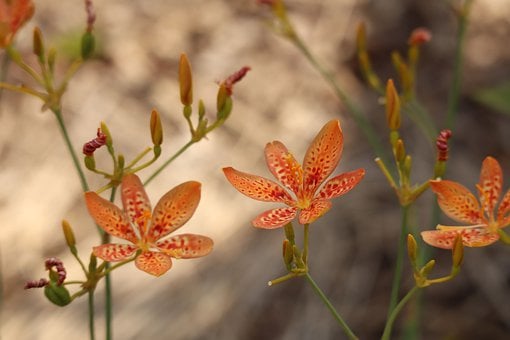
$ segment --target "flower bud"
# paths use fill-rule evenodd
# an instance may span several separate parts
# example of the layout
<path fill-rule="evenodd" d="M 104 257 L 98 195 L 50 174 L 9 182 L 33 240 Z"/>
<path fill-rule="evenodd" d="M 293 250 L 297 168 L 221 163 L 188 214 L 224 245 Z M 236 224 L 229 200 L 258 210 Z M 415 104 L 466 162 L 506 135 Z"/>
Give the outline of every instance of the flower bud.
<path fill-rule="evenodd" d="M 182 53 L 180 57 L 179 66 L 179 74 L 180 96 L 181 102 L 184 106 L 188 106 L 192 104 L 193 100 L 192 81 L 192 73 L 190 64 L 186 54 Z"/>
<path fill-rule="evenodd" d="M 66 242 L 69 248 L 75 248 L 76 242 L 74 234 L 72 229 L 68 221 L 64 220 L 62 222 L 62 227 Z"/>
<path fill-rule="evenodd" d="M 390 130 L 398 130 L 401 124 L 400 103 L 400 99 L 395 87 L 392 79 L 389 79 L 387 83 L 386 90 L 386 114 L 387 124 Z"/>
<path fill-rule="evenodd" d="M 292 243 L 294 243 L 295 237 L 294 230 L 291 222 L 288 223 L 284 225 L 284 230 L 286 238 L 287 239 Z"/>
<path fill-rule="evenodd" d="M 287 239 L 286 238 L 283 242 L 282 253 L 283 251 L 283 259 L 284 263 L 289 271 L 292 269 L 292 263 L 294 256 L 292 243 Z"/>
<path fill-rule="evenodd" d="M 48 52 L 48 59 L 47 61 L 50 74 L 54 74 L 56 57 L 56 53 L 57 53 L 55 48 L 50 48 Z"/>
<path fill-rule="evenodd" d="M 43 60 L 44 56 L 44 45 L 41 30 L 37 27 L 35 27 L 33 33 L 33 53 L 41 60 Z"/>
<path fill-rule="evenodd" d="M 396 141 L 394 150 L 395 158 L 397 161 L 397 162 L 401 163 L 405 161 L 406 156 L 406 152 L 403 140 L 399 138 L 397 141 Z"/>
<path fill-rule="evenodd" d="M 162 143 L 163 139 L 162 126 L 159 113 L 156 109 L 153 109 L 151 114 L 150 123 L 150 128 L 152 141 L 155 146 L 160 146 Z"/>
<path fill-rule="evenodd" d="M 107 126 L 104 122 L 101 122 L 100 124 L 100 128 L 102 132 L 106 137 L 106 144 L 108 148 L 111 148 L 113 144 L 112 136 Z"/>
<path fill-rule="evenodd" d="M 421 276 L 425 278 L 428 277 L 429 273 L 431 272 L 435 265 L 435 260 L 431 260 L 425 264 L 420 271 Z"/>
<path fill-rule="evenodd" d="M 205 115 L 205 106 L 203 101 L 199 99 L 198 110 L 199 121 L 201 121 Z"/>
<path fill-rule="evenodd" d="M 407 245 L 408 255 L 411 262 L 414 268 L 416 266 L 417 254 L 418 248 L 417 243 L 415 239 L 412 234 L 408 234 L 407 239 Z"/>
<path fill-rule="evenodd" d="M 68 290 L 64 287 L 66 286 L 58 285 L 54 281 L 50 281 L 44 288 L 44 293 L 48 300 L 54 304 L 58 306 L 65 306 L 69 304 L 72 300 Z"/>
<path fill-rule="evenodd" d="M 456 268 L 460 267 L 462 263 L 464 254 L 464 248 L 461 235 L 460 234 L 456 236 L 452 250 L 452 255 L 453 267 Z"/>
<path fill-rule="evenodd" d="M 81 56 L 83 60 L 87 60 L 88 59 L 93 55 L 95 47 L 95 38 L 91 31 L 86 31 L 83 35 L 81 41 Z"/>

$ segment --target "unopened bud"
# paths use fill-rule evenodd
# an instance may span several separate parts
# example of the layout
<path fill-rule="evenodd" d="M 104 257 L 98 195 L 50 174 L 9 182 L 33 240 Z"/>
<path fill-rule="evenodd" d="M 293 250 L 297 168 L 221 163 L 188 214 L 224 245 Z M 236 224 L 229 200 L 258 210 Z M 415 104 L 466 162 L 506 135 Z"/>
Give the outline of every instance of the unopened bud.
<path fill-rule="evenodd" d="M 100 124 L 100 128 L 102 132 L 106 137 L 106 144 L 109 148 L 113 146 L 113 143 L 112 136 L 107 126 L 104 122 L 101 122 Z"/>
<path fill-rule="evenodd" d="M 81 56 L 83 60 L 86 60 L 90 58 L 93 54 L 95 49 L 95 38 L 92 32 L 90 31 L 86 31 L 83 35 L 81 41 Z"/>
<path fill-rule="evenodd" d="M 423 266 L 421 270 L 420 269 L 420 273 L 424 278 L 428 277 L 428 276 L 434 267 L 435 265 L 435 260 L 430 260 L 430 261 L 426 263 L 424 267 Z"/>
<path fill-rule="evenodd" d="M 67 245 L 71 248 L 75 248 L 76 242 L 74 234 L 72 228 L 69 223 L 68 221 L 64 220 L 62 222 L 62 228 Z"/>
<path fill-rule="evenodd" d="M 153 109 L 151 114 L 150 123 L 150 128 L 152 141 L 155 146 L 159 146 L 162 144 L 163 138 L 162 126 L 159 113 L 156 109 Z"/>
<path fill-rule="evenodd" d="M 41 60 L 43 60 L 44 56 L 44 45 L 41 30 L 37 27 L 35 27 L 33 33 L 33 53 Z"/>
<path fill-rule="evenodd" d="M 400 103 L 400 99 L 395 87 L 392 79 L 389 79 L 387 83 L 386 90 L 386 116 L 388 127 L 392 130 L 398 130 L 401 124 Z"/>
<path fill-rule="evenodd" d="M 289 271 L 292 269 L 292 263 L 294 256 L 292 243 L 287 239 L 286 238 L 283 242 L 282 253 L 283 251 L 283 260 L 286 267 Z"/>
<path fill-rule="evenodd" d="M 203 101 L 199 99 L 198 110 L 199 121 L 201 121 L 205 115 L 205 106 Z"/>
<path fill-rule="evenodd" d="M 462 263 L 464 254 L 464 248 L 461 235 L 460 234 L 456 236 L 452 250 L 452 255 L 453 267 L 456 268 L 460 267 Z"/>
<path fill-rule="evenodd" d="M 408 255 L 413 267 L 416 265 L 417 256 L 418 246 L 416 241 L 412 234 L 408 234 L 407 239 L 407 245 Z"/>
<path fill-rule="evenodd" d="M 72 300 L 68 290 L 64 286 L 58 285 L 55 282 L 51 281 L 44 287 L 44 293 L 48 300 L 54 304 L 58 306 L 65 306 L 69 304 Z"/>
<path fill-rule="evenodd" d="M 294 230 L 291 222 L 288 223 L 284 225 L 284 230 L 286 238 L 287 239 L 292 243 L 294 243 L 295 237 Z"/>
<path fill-rule="evenodd" d="M 181 103 L 186 106 L 191 105 L 193 101 L 192 80 L 192 73 L 190 64 L 186 54 L 182 53 L 180 57 L 179 66 L 179 75 L 180 95 Z"/>
<path fill-rule="evenodd" d="M 50 74 L 54 74 L 56 57 L 56 53 L 57 53 L 55 48 L 50 48 L 48 52 L 48 57 L 47 55 L 48 60 L 47 61 Z"/>
<path fill-rule="evenodd" d="M 394 151 L 395 155 L 395 160 L 396 158 L 397 162 L 402 163 L 405 161 L 406 156 L 406 152 L 403 140 L 399 138 L 396 142 L 395 145 Z"/>

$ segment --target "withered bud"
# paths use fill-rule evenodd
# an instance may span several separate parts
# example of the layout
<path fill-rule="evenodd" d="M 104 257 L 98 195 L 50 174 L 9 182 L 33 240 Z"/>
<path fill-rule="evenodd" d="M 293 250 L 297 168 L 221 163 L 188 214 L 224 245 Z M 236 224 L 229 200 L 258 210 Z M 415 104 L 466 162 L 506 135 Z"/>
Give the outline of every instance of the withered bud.
<path fill-rule="evenodd" d="M 417 46 L 430 41 L 432 36 L 430 31 L 426 28 L 421 27 L 413 30 L 408 40 L 408 44 L 412 46 Z"/>
<path fill-rule="evenodd" d="M 87 156 L 92 156 L 96 149 L 97 149 L 106 144 L 107 140 L 107 136 L 102 132 L 101 128 L 97 128 L 97 137 L 83 145 L 83 154 Z"/>
<path fill-rule="evenodd" d="M 445 129 L 441 130 L 436 140 L 437 156 L 437 160 L 439 161 L 443 161 L 443 162 L 448 160 L 448 141 L 450 137 L 451 139 L 452 134 L 451 130 Z"/>
<path fill-rule="evenodd" d="M 47 279 L 43 278 L 42 278 L 38 280 L 31 280 L 26 282 L 24 288 L 25 289 L 40 288 L 44 287 L 49 284 L 49 281 Z"/>
<path fill-rule="evenodd" d="M 387 83 L 386 90 L 386 116 L 388 127 L 392 130 L 399 130 L 401 122 L 400 107 L 400 99 L 395 87 L 392 79 L 389 79 Z"/>
<path fill-rule="evenodd" d="M 227 92 L 228 96 L 231 96 L 233 92 L 233 86 L 238 82 L 243 79 L 247 72 L 251 70 L 251 68 L 247 66 L 244 66 L 239 70 L 228 77 L 221 83 L 225 88 Z"/>
<path fill-rule="evenodd" d="M 85 8 L 87 16 L 87 32 L 91 32 L 93 30 L 93 26 L 95 22 L 96 18 L 95 10 L 94 9 L 92 0 L 85 0 Z"/>
<path fill-rule="evenodd" d="M 192 75 L 191 66 L 187 57 L 183 52 L 180 57 L 179 64 L 179 75 L 180 95 L 181 103 L 186 106 L 192 105 L 193 100 L 192 79 Z"/>
<path fill-rule="evenodd" d="M 150 128 L 152 141 L 155 146 L 158 146 L 162 144 L 163 138 L 162 126 L 159 113 L 156 109 L 153 109 L 151 114 L 150 123 Z"/>
<path fill-rule="evenodd" d="M 45 268 L 50 271 L 50 275 L 51 275 L 51 271 L 53 267 L 54 267 L 57 274 L 57 278 L 56 283 L 59 287 L 65 281 L 66 275 L 66 270 L 64 266 L 62 261 L 60 259 L 53 257 L 49 258 L 45 261 Z"/>

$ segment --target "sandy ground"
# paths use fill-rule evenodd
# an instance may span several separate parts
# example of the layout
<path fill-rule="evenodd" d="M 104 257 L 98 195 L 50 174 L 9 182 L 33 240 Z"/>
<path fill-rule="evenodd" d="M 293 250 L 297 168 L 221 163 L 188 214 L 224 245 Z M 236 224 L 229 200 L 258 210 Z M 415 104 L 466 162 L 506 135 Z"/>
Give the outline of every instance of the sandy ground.
<path fill-rule="evenodd" d="M 251 1 L 96 0 L 99 58 L 87 63 L 72 81 L 64 100 L 65 120 L 77 149 L 94 135 L 100 121 L 106 122 L 114 136 L 115 148 L 129 159 L 150 144 L 148 124 L 151 110 L 155 106 L 162 114 L 165 141 L 160 164 L 189 139 L 178 96 L 177 65 L 180 52 L 187 52 L 194 70 L 195 98 L 203 98 L 210 116 L 214 111 L 217 82 L 246 64 L 253 69 L 235 89 L 234 111 L 227 124 L 190 149 L 146 188 L 153 202 L 172 187 L 191 178 L 203 183 L 202 202 L 184 231 L 209 235 L 216 241 L 212 255 L 195 261 L 176 261 L 170 272 L 157 280 L 129 266 L 114 272 L 114 339 L 337 339 L 343 336 L 330 314 L 302 279 L 269 288 L 265 282 L 285 273 L 280 256 L 282 232 L 256 230 L 249 221 L 269 205 L 247 199 L 229 186 L 219 169 L 229 166 L 269 177 L 263 158 L 263 146 L 271 140 L 282 140 L 300 160 L 311 140 L 327 120 L 340 118 L 345 135 L 344 154 L 337 173 L 364 167 L 368 173 L 359 188 L 334 202 L 334 210 L 312 227 L 310 266 L 312 274 L 362 339 L 378 339 L 384 325 L 399 232 L 399 210 L 397 200 L 373 162 L 374 155 L 358 128 L 329 88 L 292 45 L 272 33 L 267 24 L 269 11 Z M 79 183 L 51 112 L 40 112 L 40 101 L 4 91 L 1 99 L 0 130 L 0 197 L 2 289 L 1 339 L 88 339 L 86 301 L 85 297 L 62 309 L 48 303 L 40 291 L 23 291 L 24 281 L 44 276 L 43 259 L 55 255 L 63 260 L 71 278 L 81 279 L 80 269 L 65 248 L 59 221 L 67 218 L 76 232 L 79 251 L 85 259 L 99 238 L 84 205 Z M 374 66 L 383 78 L 392 75 L 389 54 L 394 49 L 404 50 L 409 31 L 421 25 L 430 28 L 434 38 L 424 50 L 419 73 L 419 97 L 439 122 L 443 122 L 451 76 L 456 24 L 447 2 L 339 0 L 303 1 L 289 1 L 290 12 L 299 32 L 385 139 L 384 113 L 376 95 L 364 86 L 356 66 L 353 41 L 357 21 L 366 20 L 369 31 L 369 49 L 374 57 Z M 509 118 L 480 106 L 470 98 L 475 90 L 499 83 L 510 78 L 510 50 L 507 44 L 510 33 L 510 8 L 506 0 L 493 0 L 489 2 L 476 1 L 466 44 L 466 65 L 458 121 L 448 175 L 474 189 L 482 159 L 487 155 L 497 156 L 506 172 L 510 169 Z M 502 339 L 510 333 L 509 249 L 498 243 L 487 249 L 467 250 L 464 269 L 453 282 L 428 288 L 424 296 L 423 338 L 476 339 Z M 19 48 L 36 65 L 30 54 L 31 29 L 38 25 L 50 45 L 60 48 L 83 28 L 84 14 L 81 1 L 36 1 L 36 16 L 18 36 Z M 414 179 L 426 180 L 435 152 L 408 121 L 404 134 L 414 158 Z M 432 195 L 427 194 L 417 203 L 414 227 L 429 230 Z M 97 289 L 97 339 L 103 339 L 102 284 Z M 449 271 L 449 252 L 437 251 L 432 254 L 438 261 L 438 275 Z M 8 79 L 16 84 L 27 79 L 11 66 Z M 406 309 L 395 329 L 400 334 L 411 309 Z M 105 181 L 88 173 L 92 188 L 99 188 Z M 413 285 L 407 268 L 403 292 Z M 107 166 L 107 158 L 98 157 L 98 163 Z M 58 61 L 66 65 L 65 54 Z"/>

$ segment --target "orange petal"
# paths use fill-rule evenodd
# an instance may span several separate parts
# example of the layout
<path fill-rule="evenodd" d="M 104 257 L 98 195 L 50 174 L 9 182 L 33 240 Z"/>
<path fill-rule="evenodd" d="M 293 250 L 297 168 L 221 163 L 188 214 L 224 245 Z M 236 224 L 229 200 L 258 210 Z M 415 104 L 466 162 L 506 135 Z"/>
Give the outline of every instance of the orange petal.
<path fill-rule="evenodd" d="M 303 171 L 300 164 L 296 160 L 292 154 L 288 151 L 284 144 L 278 141 L 275 141 L 266 145 L 265 150 L 266 161 L 269 169 L 274 176 L 286 187 L 296 193 L 298 193 L 301 189 L 303 175 Z"/>
<path fill-rule="evenodd" d="M 173 257 L 187 259 L 201 257 L 207 255 L 212 251 L 213 245 L 213 240 L 210 238 L 205 236 L 193 234 L 182 234 L 173 236 L 162 241 L 157 242 L 156 246 L 164 252 Z"/>
<path fill-rule="evenodd" d="M 162 275 L 168 271 L 172 266 L 172 262 L 170 256 L 160 252 L 145 251 L 136 258 L 135 263 L 137 268 L 150 274 L 158 277 Z"/>
<path fill-rule="evenodd" d="M 267 229 L 273 229 L 281 227 L 291 221 L 295 216 L 297 212 L 297 208 L 293 207 L 287 207 L 283 208 L 279 208 L 267 211 L 261 214 L 255 218 L 252 222 L 253 226 L 258 228 Z"/>
<path fill-rule="evenodd" d="M 309 196 L 313 196 L 318 187 L 335 169 L 341 157 L 343 146 L 343 136 L 339 120 L 332 120 L 325 125 L 314 139 L 307 151 L 303 161 L 304 179 L 303 189 Z"/>
<path fill-rule="evenodd" d="M 268 202 L 279 202 L 289 204 L 293 202 L 292 197 L 278 184 L 268 179 L 236 170 L 231 167 L 223 168 L 224 174 L 231 184 L 241 193 L 253 199 Z"/>
<path fill-rule="evenodd" d="M 463 186 L 453 181 L 443 180 L 437 181 L 430 181 L 431 188 L 437 195 L 438 199 L 438 203 L 443 212 L 451 218 L 463 223 L 472 224 L 479 224 L 484 222 L 480 209 L 479 203 L 471 192 Z"/>
<path fill-rule="evenodd" d="M 134 254 L 138 248 L 138 247 L 134 245 L 124 244 L 105 244 L 95 247 L 93 247 L 93 251 L 94 255 L 106 261 L 113 262 L 124 260 Z"/>
<path fill-rule="evenodd" d="M 314 200 L 308 209 L 304 209 L 300 212 L 299 219 L 299 223 L 304 224 L 308 224 L 312 223 L 320 217 L 322 216 L 331 208 L 332 204 L 329 200 Z"/>
<path fill-rule="evenodd" d="M 87 207 L 90 214 L 98 225 L 106 232 L 111 235 L 125 239 L 133 243 L 137 243 L 137 237 L 126 215 L 119 208 L 109 201 L 104 199 L 94 192 L 87 192 L 84 194 Z"/>
<path fill-rule="evenodd" d="M 363 178 L 365 174 L 365 169 L 358 169 L 353 171 L 339 175 L 327 181 L 323 187 L 319 192 L 317 196 L 323 199 L 329 199 L 337 197 L 342 195 L 348 192 L 354 188 Z"/>
<path fill-rule="evenodd" d="M 499 235 L 496 233 L 490 233 L 485 227 L 476 227 L 472 228 L 468 227 L 463 229 L 441 230 L 425 231 L 421 232 L 421 236 L 426 243 L 432 246 L 445 249 L 452 249 L 456 236 L 460 234 L 464 245 L 470 247 L 481 247 L 489 245 L 495 242 L 499 239 Z"/>
<path fill-rule="evenodd" d="M 159 201 L 155 207 L 151 226 L 147 233 L 149 242 L 157 240 L 169 234 L 179 228 L 189 220 L 198 206 L 201 195 L 201 183 L 194 181 L 188 181 L 177 186 L 164 195 Z"/>
<path fill-rule="evenodd" d="M 504 195 L 498 208 L 498 211 L 497 218 L 500 228 L 505 227 L 510 223 L 510 216 L 507 215 L 510 211 L 510 190 L 508 190 L 505 195 Z"/>
<path fill-rule="evenodd" d="M 478 187 L 480 197 L 480 201 L 484 210 L 489 216 L 493 216 L 494 210 L 501 194 L 503 178 L 502 170 L 497 160 L 491 157 L 486 157 L 482 164 L 481 172 Z"/>
<path fill-rule="evenodd" d="M 121 194 L 124 210 L 129 218 L 138 228 L 141 236 L 145 235 L 147 228 L 148 221 L 150 220 L 151 214 L 151 208 L 150 203 L 142 183 L 137 175 L 133 174 L 128 174 L 122 178 Z"/>

